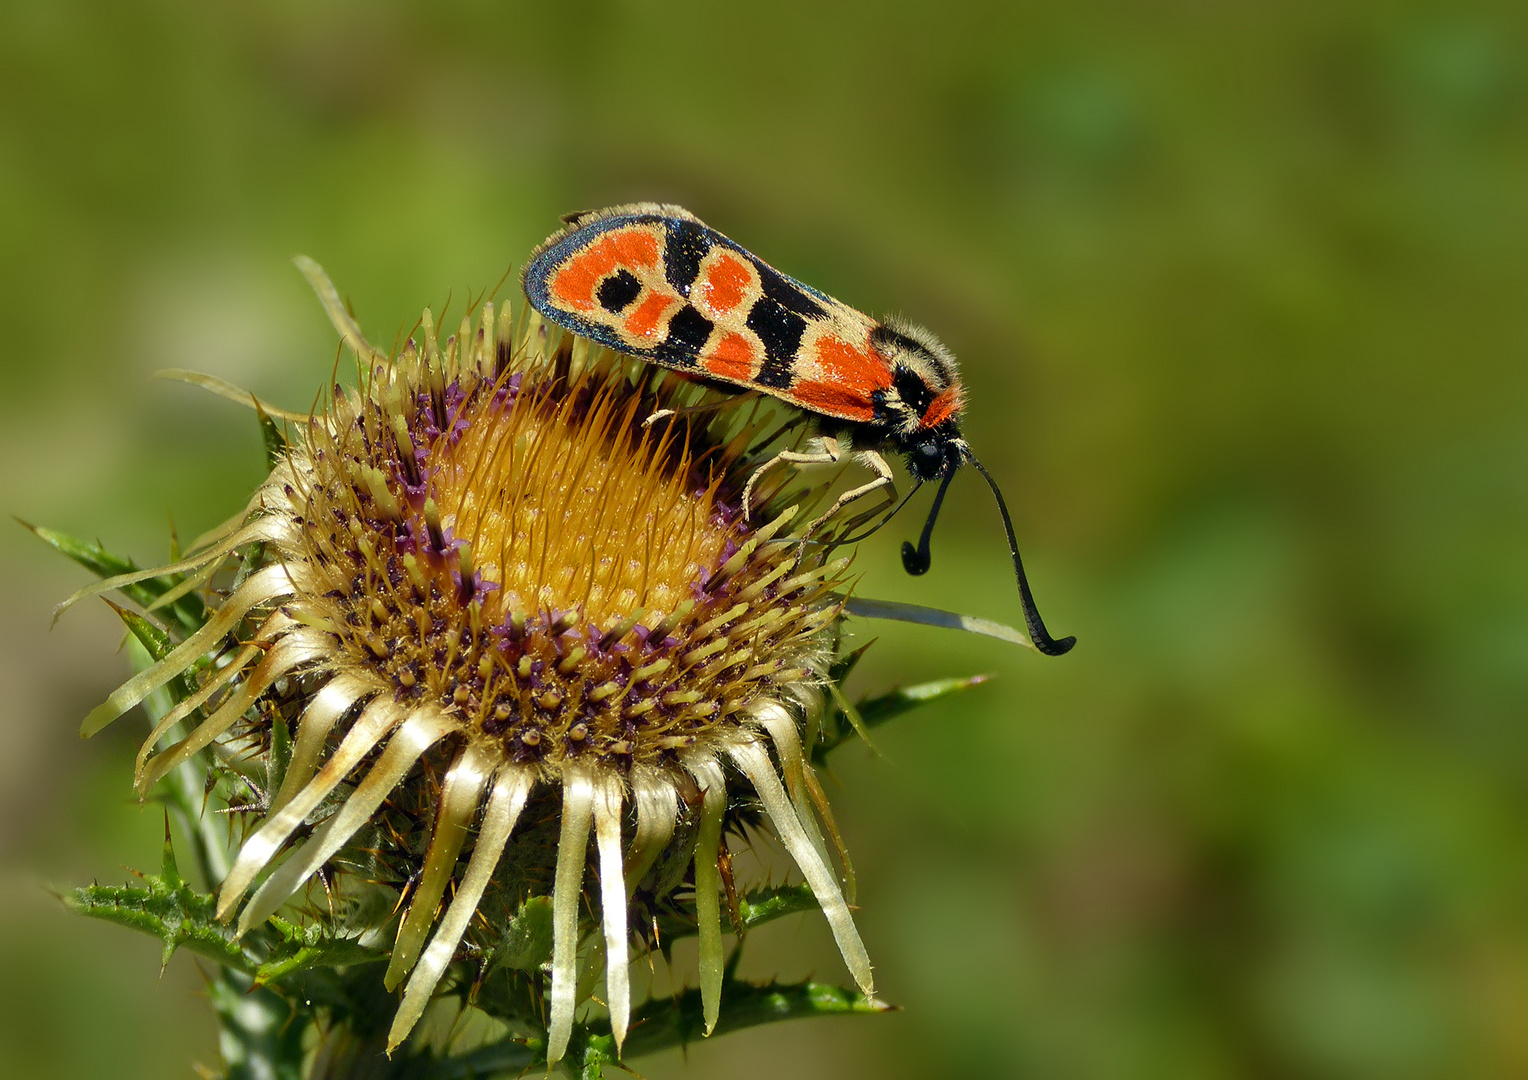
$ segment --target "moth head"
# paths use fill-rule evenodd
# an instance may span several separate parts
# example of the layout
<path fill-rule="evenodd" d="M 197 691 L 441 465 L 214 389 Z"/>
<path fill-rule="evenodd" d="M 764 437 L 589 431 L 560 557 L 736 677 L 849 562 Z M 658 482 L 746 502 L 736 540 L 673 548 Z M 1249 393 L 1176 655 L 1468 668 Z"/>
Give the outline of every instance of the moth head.
<path fill-rule="evenodd" d="M 908 456 L 910 470 L 927 480 L 943 471 L 952 440 L 959 441 L 958 426 L 963 408 L 963 390 L 953 355 L 936 337 L 923 328 L 894 319 L 880 324 L 871 334 L 871 345 L 887 364 L 893 381 L 882 402 L 893 438 Z"/>
<path fill-rule="evenodd" d="M 964 439 L 959 436 L 952 426 L 947 425 L 937 429 L 916 433 L 912 438 L 897 439 L 899 449 L 904 453 L 909 473 L 921 481 L 931 481 L 958 467 L 969 455 L 969 449 Z"/>

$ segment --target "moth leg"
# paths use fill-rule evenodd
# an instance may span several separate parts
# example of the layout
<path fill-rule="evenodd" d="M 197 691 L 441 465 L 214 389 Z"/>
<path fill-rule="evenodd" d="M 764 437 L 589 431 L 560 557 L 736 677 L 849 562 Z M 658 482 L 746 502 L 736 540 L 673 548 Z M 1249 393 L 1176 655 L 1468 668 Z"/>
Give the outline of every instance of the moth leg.
<path fill-rule="evenodd" d="M 751 496 L 756 483 L 767 470 L 780 463 L 803 465 L 830 465 L 838 463 L 843 457 L 836 438 L 825 436 L 820 439 L 820 449 L 816 451 L 802 452 L 787 450 L 781 451 L 760 466 L 753 472 L 744 488 L 742 501 L 745 521 L 751 520 Z"/>
<path fill-rule="evenodd" d="M 877 474 L 875 478 L 866 483 L 848 490 L 838 496 L 828 510 L 807 525 L 802 534 L 803 541 L 848 505 L 878 490 L 882 493 L 883 503 L 868 513 L 877 513 L 896 503 L 897 496 L 893 482 L 893 472 L 883 457 L 874 451 L 864 450 L 855 452 L 854 459 Z M 862 515 L 860 520 L 870 515 Z"/>
<path fill-rule="evenodd" d="M 643 421 L 641 427 L 646 428 L 663 419 L 671 417 L 685 417 L 696 415 L 739 403 L 760 395 L 758 391 L 750 390 L 739 394 L 729 396 L 713 401 L 697 405 L 675 409 L 660 409 L 647 416 Z"/>
<path fill-rule="evenodd" d="M 830 552 L 851 539 L 857 542 L 866 538 L 878 530 L 890 520 L 891 514 L 895 512 L 895 505 L 891 500 L 896 497 L 896 490 L 893 486 L 888 489 L 890 494 L 886 501 L 879 502 L 872 508 L 855 514 L 840 524 L 835 524 L 833 539 L 827 541 L 825 551 Z M 878 519 L 877 523 L 866 532 L 859 532 L 865 525 Z"/>

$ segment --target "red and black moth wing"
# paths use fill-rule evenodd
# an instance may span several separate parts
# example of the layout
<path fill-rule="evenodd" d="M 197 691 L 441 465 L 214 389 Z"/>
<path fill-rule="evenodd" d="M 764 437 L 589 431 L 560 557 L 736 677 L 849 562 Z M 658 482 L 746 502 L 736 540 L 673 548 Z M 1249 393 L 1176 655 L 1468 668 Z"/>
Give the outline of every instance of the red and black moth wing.
<path fill-rule="evenodd" d="M 892 367 L 870 340 L 879 325 L 870 317 L 778 271 L 679 207 L 654 204 L 634 204 L 583 214 L 537 249 L 523 272 L 523 287 L 532 306 L 549 320 L 616 351 L 642 357 L 669 368 L 767 392 L 806 410 L 859 424 L 877 419 L 877 392 L 893 386 Z"/>

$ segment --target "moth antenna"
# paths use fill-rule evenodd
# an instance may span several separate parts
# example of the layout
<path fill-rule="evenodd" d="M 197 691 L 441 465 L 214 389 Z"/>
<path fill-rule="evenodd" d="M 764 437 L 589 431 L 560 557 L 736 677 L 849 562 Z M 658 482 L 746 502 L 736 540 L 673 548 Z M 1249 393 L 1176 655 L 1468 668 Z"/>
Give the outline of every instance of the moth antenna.
<path fill-rule="evenodd" d="M 904 541 L 900 550 L 905 571 L 911 575 L 917 576 L 927 572 L 931 564 L 930 539 L 948 487 L 952 480 L 959 462 L 959 458 L 954 458 L 947 465 L 916 548 L 910 542 Z"/>
<path fill-rule="evenodd" d="M 1056 640 L 1050 636 L 1038 611 L 1023 568 L 1010 515 L 998 485 L 977 459 L 968 452 L 967 457 L 989 486 L 993 493 L 1000 511 L 1009 545 L 1026 626 L 1031 639 L 1038 651 L 1049 656 L 1063 655 L 1073 647 L 1076 641 L 1075 635 Z M 904 562 L 907 551 L 904 547 Z"/>

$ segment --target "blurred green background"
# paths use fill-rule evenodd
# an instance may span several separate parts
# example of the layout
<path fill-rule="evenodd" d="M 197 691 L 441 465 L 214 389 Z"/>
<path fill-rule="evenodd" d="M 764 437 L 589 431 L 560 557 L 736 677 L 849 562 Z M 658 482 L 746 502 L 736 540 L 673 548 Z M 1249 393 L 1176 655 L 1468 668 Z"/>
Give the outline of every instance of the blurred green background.
<path fill-rule="evenodd" d="M 1081 638 L 1060 661 L 945 632 L 881 626 L 859 685 L 993 670 L 999 681 L 883 731 L 884 759 L 853 746 L 835 758 L 835 798 L 860 872 L 861 924 L 894 1016 L 809 1022 L 745 1033 L 636 1066 L 648 1077 L 1410 1078 L 1528 1076 L 1528 9 L 1519 4 L 1373 2 L 657 5 L 580 0 L 544 10 L 486 3 L 10 2 L 0 7 L 0 319 L 4 325 L 0 508 L 153 560 L 163 556 L 168 514 L 188 537 L 236 510 L 260 475 L 258 434 L 245 410 L 149 375 L 159 367 L 198 367 L 302 409 L 330 371 L 336 338 L 288 258 L 301 251 L 324 262 L 373 338 L 389 343 L 425 305 L 490 287 L 569 211 L 646 197 L 680 202 L 784 270 L 873 312 L 900 311 L 936 329 L 963 359 L 972 398 L 968 434 L 1014 503 L 1034 585 L 1053 632 Z M 49 607 L 85 578 L 15 527 L 0 532 L 0 1070 L 14 1076 L 188 1077 L 217 1050 L 194 963 L 179 957 L 160 978 L 154 943 L 67 916 L 44 889 L 154 866 L 161 819 L 130 801 L 131 722 L 82 744 L 77 722 L 126 670 L 109 612 L 78 609 L 49 634 Z M 977 480 L 955 487 L 927 578 L 905 579 L 895 553 L 915 514 L 863 546 L 864 593 L 1017 619 L 998 521 Z M 804 917 L 750 940 L 750 972 L 844 978 L 822 922 Z"/>

